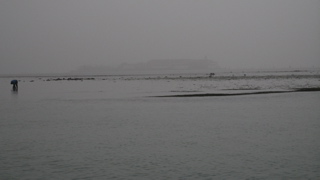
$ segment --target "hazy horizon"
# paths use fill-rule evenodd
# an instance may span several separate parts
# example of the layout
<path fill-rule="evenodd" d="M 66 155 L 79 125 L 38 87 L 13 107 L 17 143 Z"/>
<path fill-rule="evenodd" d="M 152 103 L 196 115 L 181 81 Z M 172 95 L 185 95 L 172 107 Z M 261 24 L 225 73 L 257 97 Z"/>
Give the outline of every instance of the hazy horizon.
<path fill-rule="evenodd" d="M 314 0 L 245 0 L 241 1 L 233 0 L 201 0 L 197 1 L 193 0 L 96 0 L 91 1 L 79 0 L 57 0 L 53 1 L 45 0 L 31 0 L 25 1 L 11 0 L 0 2 L 0 74 L 25 73 L 53 73 L 68 72 L 83 66 L 116 66 L 122 63 L 136 63 L 156 59 L 202 59 L 207 58 L 215 61 L 223 68 L 257 68 L 320 67 L 320 0 Z"/>

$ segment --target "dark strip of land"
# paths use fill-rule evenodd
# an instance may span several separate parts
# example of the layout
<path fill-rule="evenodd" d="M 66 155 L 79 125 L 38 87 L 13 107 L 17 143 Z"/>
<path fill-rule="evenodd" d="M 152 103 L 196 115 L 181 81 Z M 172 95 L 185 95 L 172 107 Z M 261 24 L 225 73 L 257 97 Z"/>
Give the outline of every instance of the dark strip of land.
<path fill-rule="evenodd" d="M 239 93 L 214 93 L 196 94 L 187 94 L 173 95 L 155 96 L 156 97 L 198 97 L 215 96 L 232 96 L 249 95 L 266 94 L 286 93 L 299 92 L 305 92 L 316 91 L 320 91 L 320 88 L 299 88 L 301 89 L 297 89 L 286 91 L 265 91 L 257 92 Z"/>

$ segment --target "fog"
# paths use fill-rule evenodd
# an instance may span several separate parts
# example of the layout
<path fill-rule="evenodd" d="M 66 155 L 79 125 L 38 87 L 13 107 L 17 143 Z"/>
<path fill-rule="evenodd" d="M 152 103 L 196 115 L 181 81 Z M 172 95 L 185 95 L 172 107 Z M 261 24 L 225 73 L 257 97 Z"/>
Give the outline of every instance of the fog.
<path fill-rule="evenodd" d="M 0 0 L 0 74 L 23 73 L 43 73 L 66 72 L 71 71 L 83 65 L 98 66 L 115 66 L 125 62 L 133 63 L 146 61 L 154 59 L 202 59 L 206 57 L 215 61 L 222 67 L 229 68 L 320 67 L 320 0 L 314 0 L 205 0 L 89 0 L 53 0 L 29 0 L 25 1 L 13 0 Z"/>

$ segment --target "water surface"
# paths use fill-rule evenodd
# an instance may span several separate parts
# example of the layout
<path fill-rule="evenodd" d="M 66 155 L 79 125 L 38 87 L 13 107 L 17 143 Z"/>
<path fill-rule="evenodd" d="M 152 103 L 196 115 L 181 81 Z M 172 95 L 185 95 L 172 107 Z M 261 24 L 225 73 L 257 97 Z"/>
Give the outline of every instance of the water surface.
<path fill-rule="evenodd" d="M 104 82 L 98 81 L 47 82 L 39 81 L 32 83 L 26 80 L 19 84 L 19 92 L 11 92 L 9 86 L 1 86 L 0 124 L 0 175 L 2 179 L 251 179 L 320 179 L 320 173 L 320 115 L 319 111 L 320 92 L 303 92 L 280 94 L 222 97 L 162 98 L 148 97 L 154 93 L 151 87 L 155 82 L 133 81 Z M 155 93 L 164 93 L 162 88 Z M 1 79 L 1 85 L 8 79 Z"/>

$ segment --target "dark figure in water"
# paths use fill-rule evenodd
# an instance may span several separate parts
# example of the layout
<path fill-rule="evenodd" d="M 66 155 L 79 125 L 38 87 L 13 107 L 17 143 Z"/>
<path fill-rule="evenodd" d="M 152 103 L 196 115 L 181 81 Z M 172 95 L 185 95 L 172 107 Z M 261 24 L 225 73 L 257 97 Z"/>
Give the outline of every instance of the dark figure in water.
<path fill-rule="evenodd" d="M 216 74 L 214 73 L 210 73 L 209 76 L 210 78 L 214 76 Z"/>
<path fill-rule="evenodd" d="M 18 91 L 18 81 L 16 80 L 12 80 L 11 83 L 13 86 L 13 91 Z"/>

